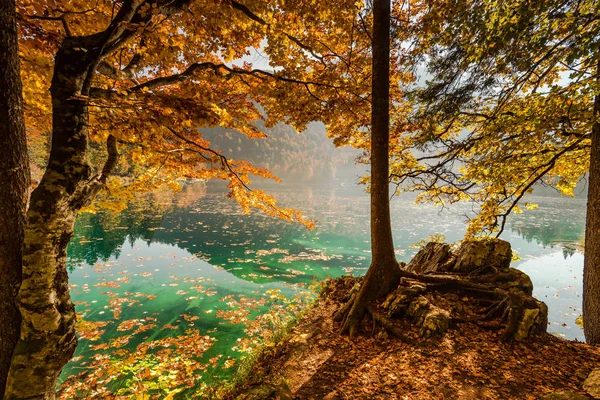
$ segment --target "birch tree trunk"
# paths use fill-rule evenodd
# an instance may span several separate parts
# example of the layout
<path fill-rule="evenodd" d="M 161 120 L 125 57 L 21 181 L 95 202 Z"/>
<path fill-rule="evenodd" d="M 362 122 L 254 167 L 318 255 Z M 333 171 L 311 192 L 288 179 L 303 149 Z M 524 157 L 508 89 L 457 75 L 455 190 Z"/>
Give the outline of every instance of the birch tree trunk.
<path fill-rule="evenodd" d="M 66 264 L 66 250 L 73 233 L 76 216 L 82 207 L 89 204 L 105 183 L 118 158 L 116 140 L 111 135 L 107 143 L 109 156 L 101 174 L 94 174 L 87 161 L 88 135 L 88 112 L 87 95 L 99 57 L 94 52 L 92 37 L 66 37 L 56 56 L 51 89 L 53 112 L 52 119 L 52 145 L 48 165 L 39 185 L 32 193 L 24 239 L 22 284 L 18 296 L 18 306 L 22 316 L 21 335 L 15 350 L 8 379 L 6 394 L 6 399 L 54 399 L 57 380 L 64 365 L 71 359 L 77 345 L 75 329 L 76 320 L 75 309 L 70 297 Z"/>

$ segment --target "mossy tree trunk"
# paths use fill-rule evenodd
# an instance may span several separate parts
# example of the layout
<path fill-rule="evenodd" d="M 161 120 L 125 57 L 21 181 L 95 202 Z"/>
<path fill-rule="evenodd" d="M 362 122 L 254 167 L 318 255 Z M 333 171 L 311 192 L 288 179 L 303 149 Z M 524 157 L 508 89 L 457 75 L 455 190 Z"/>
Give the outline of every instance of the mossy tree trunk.
<path fill-rule="evenodd" d="M 100 56 L 96 37 L 66 37 L 56 55 L 51 89 L 53 112 L 52 129 L 52 145 L 47 168 L 38 186 L 32 193 L 24 239 L 22 284 L 17 299 L 22 318 L 20 339 L 14 353 L 7 383 L 6 399 L 54 399 L 57 380 L 62 369 L 72 356 L 77 344 L 75 329 L 76 318 L 74 306 L 70 298 L 66 265 L 66 248 L 73 234 L 74 223 L 79 210 L 90 202 L 105 183 L 118 158 L 115 138 L 110 135 L 107 142 L 108 158 L 101 174 L 95 174 L 87 161 L 88 133 L 88 109 L 87 98 L 95 69 Z"/>
<path fill-rule="evenodd" d="M 25 217 L 29 195 L 30 179 L 29 163 L 23 113 L 23 104 L 18 51 L 18 39 L 15 6 L 14 0 L 2 0 L 0 4 L 0 186 L 0 296 L 0 388 L 0 399 L 3 397 L 12 354 L 19 337 L 20 315 L 15 302 L 17 292 L 21 281 L 22 259 L 22 248 L 25 224 Z"/>
<path fill-rule="evenodd" d="M 390 0 L 373 0 L 373 23 L 372 46 L 373 59 L 372 86 L 371 165 L 371 186 L 370 190 L 371 222 L 371 239 L 372 259 L 371 264 L 361 288 L 352 305 L 342 327 L 342 333 L 347 333 L 353 337 L 360 322 L 365 313 L 370 302 L 385 295 L 398 285 L 400 277 L 400 271 L 395 258 L 392 235 L 389 202 L 389 81 L 390 39 Z"/>
<path fill-rule="evenodd" d="M 48 166 L 38 186 L 31 195 L 24 236 L 22 282 L 17 298 L 17 303 L 22 319 L 19 339 L 14 352 L 8 376 L 5 395 L 5 399 L 54 399 L 57 380 L 63 367 L 71 359 L 77 344 L 75 330 L 76 318 L 74 306 L 70 298 L 66 265 L 66 248 L 72 236 L 77 213 L 88 204 L 105 185 L 119 158 L 116 138 L 109 134 L 106 142 L 108 157 L 101 171 L 96 174 L 88 163 L 88 100 L 93 89 L 92 82 L 103 59 L 117 51 L 139 31 L 131 27 L 147 27 L 151 24 L 153 13 L 139 10 L 145 5 L 154 4 L 167 15 L 181 12 L 189 0 L 150 1 L 124 0 L 108 26 L 102 31 L 85 36 L 71 36 L 68 29 L 54 59 L 54 69 L 50 90 L 52 98 L 52 140 Z"/>
<path fill-rule="evenodd" d="M 583 283 L 583 304 L 584 332 L 587 342 L 594 345 L 600 345 L 600 95 L 596 95 L 594 99 L 594 110 L 593 115 L 594 121 L 592 126 L 590 158 L 588 196 L 586 219 L 585 249 Z M 599 60 L 596 80 L 600 85 L 600 62 Z"/>

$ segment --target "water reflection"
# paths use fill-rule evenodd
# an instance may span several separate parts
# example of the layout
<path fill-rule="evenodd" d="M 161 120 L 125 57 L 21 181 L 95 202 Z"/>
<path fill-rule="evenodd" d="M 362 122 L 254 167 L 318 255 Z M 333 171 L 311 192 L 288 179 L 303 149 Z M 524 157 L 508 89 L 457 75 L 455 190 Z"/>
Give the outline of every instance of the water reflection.
<path fill-rule="evenodd" d="M 578 244 L 583 242 L 585 231 L 585 210 L 586 204 L 585 199 L 575 198 L 538 197 L 533 200 L 538 202 L 539 206 L 536 210 L 511 216 L 510 228 L 517 233 L 528 242 L 534 242 L 545 247 L 561 247 L 564 251 L 565 258 L 574 254 Z"/>

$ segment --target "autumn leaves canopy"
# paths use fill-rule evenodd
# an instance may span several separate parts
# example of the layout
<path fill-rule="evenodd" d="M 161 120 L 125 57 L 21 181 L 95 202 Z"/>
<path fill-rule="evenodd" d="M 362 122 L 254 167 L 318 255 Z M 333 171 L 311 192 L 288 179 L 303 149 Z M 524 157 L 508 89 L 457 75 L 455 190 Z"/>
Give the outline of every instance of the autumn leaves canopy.
<path fill-rule="evenodd" d="M 229 180 L 232 194 L 243 206 L 257 207 L 286 219 L 308 222 L 292 210 L 278 210 L 270 196 L 247 188 L 251 175 L 274 178 L 268 171 L 243 161 L 226 159 L 198 134 L 197 128 L 218 125 L 234 129 L 252 138 L 262 137 L 254 122 L 263 118 L 269 126 L 284 121 L 301 130 L 312 120 L 322 120 L 336 143 L 369 150 L 370 103 L 371 11 L 362 1 L 320 2 L 181 2 L 182 13 L 159 2 L 134 2 L 139 21 L 118 22 L 124 32 L 98 64 L 89 95 L 91 140 L 102 144 L 110 134 L 116 137 L 124 157 L 115 175 L 135 175 L 134 188 L 159 185 L 180 176 Z M 391 87 L 391 179 L 405 190 L 421 191 L 420 199 L 442 204 L 466 199 L 481 204 L 480 214 L 472 221 L 469 233 L 502 230 L 505 215 L 536 206 L 521 200 L 537 180 L 571 195 L 576 181 L 586 172 L 594 81 L 598 23 L 594 2 L 545 1 L 504 4 L 493 1 L 427 1 L 393 2 L 392 13 Z M 94 34 L 106 28 L 116 16 L 120 4 L 108 1 L 48 2 L 30 0 L 18 3 L 27 123 L 30 133 L 51 131 L 51 103 L 49 91 L 54 54 L 65 37 Z M 263 55 L 267 61 L 256 67 L 243 61 L 249 53 Z M 109 184 L 112 194 L 126 196 L 119 189 L 126 182 L 113 179 Z"/>

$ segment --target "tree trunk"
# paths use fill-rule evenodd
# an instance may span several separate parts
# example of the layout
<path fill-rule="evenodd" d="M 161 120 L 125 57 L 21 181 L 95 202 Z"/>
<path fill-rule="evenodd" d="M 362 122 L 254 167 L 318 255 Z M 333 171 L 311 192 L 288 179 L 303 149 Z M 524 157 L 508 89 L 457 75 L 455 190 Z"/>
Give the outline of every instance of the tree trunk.
<path fill-rule="evenodd" d="M 74 223 L 79 210 L 90 202 L 106 180 L 117 160 L 116 141 L 111 135 L 108 141 L 109 158 L 101 175 L 94 175 L 87 162 L 88 130 L 88 106 L 86 98 L 93 73 L 98 58 L 86 38 L 67 37 L 63 42 L 56 56 L 51 89 L 53 112 L 53 126 L 52 147 L 47 168 L 38 186 L 32 194 L 28 213 L 23 254 L 23 280 L 18 296 L 18 305 L 22 316 L 21 337 L 16 347 L 8 379 L 6 394 L 6 399 L 54 399 L 57 381 L 63 367 L 71 358 L 77 345 L 75 330 L 76 317 L 74 306 L 70 298 L 66 265 L 66 248 L 73 234 Z"/>
<path fill-rule="evenodd" d="M 18 289 L 21 281 L 22 263 L 22 250 L 25 222 L 30 183 L 30 174 L 23 111 L 22 89 L 18 51 L 18 38 L 14 0 L 0 1 L 0 66 L 0 189 L 0 255 L 0 322 L 0 394 L 0 398 L 3 397 L 12 354 L 19 337 L 19 329 L 21 318 L 15 302 Z"/>
<path fill-rule="evenodd" d="M 586 219 L 585 250 L 583 280 L 583 308 L 584 332 L 587 342 L 594 345 L 600 345 L 600 95 L 596 95 L 594 99 L 594 108 L 591 141 L 588 196 Z M 599 60 L 596 79 L 600 84 L 600 62 Z"/>
<path fill-rule="evenodd" d="M 356 329 L 365 313 L 370 302 L 385 295 L 398 285 L 401 273 L 395 258 L 392 235 L 389 202 L 389 82 L 390 38 L 390 0 L 373 0 L 373 23 L 372 46 L 373 59 L 372 70 L 372 108 L 371 131 L 371 186 L 370 190 L 371 208 L 371 239 L 372 261 L 360 291 L 342 327 L 342 333 L 348 332 L 353 338 Z"/>

